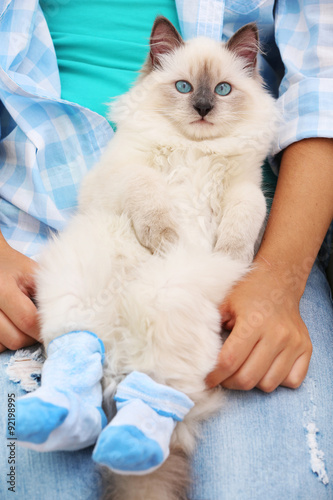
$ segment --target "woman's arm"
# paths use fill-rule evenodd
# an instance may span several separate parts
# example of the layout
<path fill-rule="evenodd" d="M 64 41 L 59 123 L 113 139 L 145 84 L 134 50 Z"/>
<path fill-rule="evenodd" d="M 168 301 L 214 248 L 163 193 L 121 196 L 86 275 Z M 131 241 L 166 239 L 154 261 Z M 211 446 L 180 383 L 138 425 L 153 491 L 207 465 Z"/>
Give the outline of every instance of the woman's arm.
<path fill-rule="evenodd" d="M 233 289 L 221 307 L 222 316 L 226 327 L 232 330 L 220 352 L 216 369 L 207 378 L 207 384 L 212 387 L 220 383 L 227 388 L 246 390 L 256 387 L 268 392 L 272 391 L 279 385 L 295 388 L 301 384 L 307 372 L 312 351 L 312 347 L 307 329 L 300 316 L 299 303 L 310 271 L 333 216 L 333 139 L 312 138 L 288 146 L 283 155 L 278 182 L 270 216 L 262 243 L 255 260 L 255 268 L 246 278 Z"/>
<path fill-rule="evenodd" d="M 33 274 L 37 266 L 35 262 L 22 254 L 11 248 L 7 243 L 0 232 L 0 353 L 8 348 L 14 350 L 34 344 L 38 340 L 39 330 L 36 307 L 29 297 L 34 289 L 34 285 Z"/>

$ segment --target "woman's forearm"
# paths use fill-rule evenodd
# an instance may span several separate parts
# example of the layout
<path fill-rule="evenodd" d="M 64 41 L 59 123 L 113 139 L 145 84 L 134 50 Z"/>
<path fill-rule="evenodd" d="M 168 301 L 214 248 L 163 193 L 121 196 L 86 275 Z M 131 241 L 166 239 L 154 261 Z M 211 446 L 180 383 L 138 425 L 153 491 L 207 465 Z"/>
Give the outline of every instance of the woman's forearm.
<path fill-rule="evenodd" d="M 256 261 L 263 260 L 270 264 L 281 276 L 285 275 L 293 281 L 294 290 L 300 297 L 303 293 L 307 278 L 333 216 L 333 139 L 312 138 L 295 143 L 288 147 L 283 154 L 277 187 L 270 216 L 261 246 L 257 255 Z"/>

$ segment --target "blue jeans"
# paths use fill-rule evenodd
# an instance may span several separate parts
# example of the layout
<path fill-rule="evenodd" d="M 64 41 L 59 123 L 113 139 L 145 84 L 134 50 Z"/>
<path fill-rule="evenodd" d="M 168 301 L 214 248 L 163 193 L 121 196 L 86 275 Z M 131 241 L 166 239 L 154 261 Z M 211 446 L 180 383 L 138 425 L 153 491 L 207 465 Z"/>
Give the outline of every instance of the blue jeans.
<path fill-rule="evenodd" d="M 312 270 L 301 303 L 301 314 L 309 330 L 313 344 L 313 353 L 308 374 L 301 387 L 295 390 L 280 387 L 269 395 L 257 390 L 246 392 L 226 391 L 225 404 L 219 413 L 204 424 L 193 461 L 193 483 L 188 497 L 192 500 L 333 500 L 333 307 L 328 284 L 323 270 L 317 260 Z M 0 357 L 2 392 L 0 403 L 2 442 L 3 449 L 0 470 L 0 498 L 5 500 L 17 497 L 29 500 L 97 500 L 99 496 L 99 475 L 91 459 L 91 448 L 76 452 L 39 453 L 15 446 L 5 435 L 8 411 L 8 394 L 14 393 L 16 398 L 24 394 L 20 386 L 7 380 L 4 370 L 12 352 L 4 352 Z M 11 452 L 15 454 L 15 494 L 7 489 L 10 485 L 7 480 L 11 465 L 7 462 Z M 320 477 L 311 469 L 318 470 Z"/>

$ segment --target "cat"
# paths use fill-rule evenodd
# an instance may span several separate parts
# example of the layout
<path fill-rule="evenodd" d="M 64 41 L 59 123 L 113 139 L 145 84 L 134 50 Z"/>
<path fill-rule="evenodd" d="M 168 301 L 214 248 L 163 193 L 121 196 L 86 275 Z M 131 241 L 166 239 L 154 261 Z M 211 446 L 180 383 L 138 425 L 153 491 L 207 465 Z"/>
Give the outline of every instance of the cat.
<path fill-rule="evenodd" d="M 266 215 L 265 199 L 261 189 L 261 166 L 270 151 L 276 128 L 275 100 L 265 90 L 257 69 L 258 31 L 254 24 L 243 26 L 226 44 L 202 37 L 185 42 L 167 18 L 157 17 L 152 28 L 149 55 L 136 84 L 112 106 L 111 119 L 117 124 L 117 131 L 100 161 L 89 173 L 82 183 L 77 210 L 64 232 L 50 242 L 41 259 L 37 279 L 37 299 L 41 323 L 41 335 L 46 348 L 53 339 L 73 330 L 91 330 L 103 341 L 106 351 L 103 375 L 104 400 L 108 408 L 119 383 L 133 371 L 143 372 L 155 380 L 187 395 L 195 404 L 182 422 L 178 423 L 171 437 L 170 454 L 160 468 L 145 476 L 112 474 L 112 479 L 105 491 L 105 498 L 124 500 L 185 500 L 189 477 L 189 458 L 193 451 L 200 422 L 222 406 L 223 394 L 220 389 L 208 390 L 205 384 L 206 375 L 214 368 L 221 345 L 219 306 L 228 292 L 251 268 L 255 245 Z"/>

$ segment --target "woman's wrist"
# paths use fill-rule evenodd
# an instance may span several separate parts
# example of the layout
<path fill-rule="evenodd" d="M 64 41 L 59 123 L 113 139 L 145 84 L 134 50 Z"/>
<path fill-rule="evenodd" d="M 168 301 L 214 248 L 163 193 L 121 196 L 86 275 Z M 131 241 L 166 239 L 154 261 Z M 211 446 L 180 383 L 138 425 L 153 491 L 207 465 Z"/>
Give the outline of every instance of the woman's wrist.
<path fill-rule="evenodd" d="M 263 239 L 255 260 L 258 266 L 264 267 L 267 271 L 274 275 L 279 282 L 294 292 L 300 298 L 304 290 L 307 279 L 333 216 L 333 141 L 329 139 L 314 138 L 301 141 L 293 144 L 286 149 L 282 158 L 279 177 L 270 215 Z"/>
<path fill-rule="evenodd" d="M 259 271 L 270 277 L 273 289 L 272 293 L 274 297 L 281 298 L 286 295 L 292 294 L 295 298 L 296 301 L 299 301 L 304 291 L 307 280 L 313 264 L 312 259 L 306 260 L 302 263 L 274 258 L 274 255 L 270 253 L 266 254 L 259 251 L 254 259 L 255 268 Z"/>

